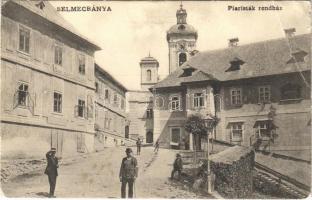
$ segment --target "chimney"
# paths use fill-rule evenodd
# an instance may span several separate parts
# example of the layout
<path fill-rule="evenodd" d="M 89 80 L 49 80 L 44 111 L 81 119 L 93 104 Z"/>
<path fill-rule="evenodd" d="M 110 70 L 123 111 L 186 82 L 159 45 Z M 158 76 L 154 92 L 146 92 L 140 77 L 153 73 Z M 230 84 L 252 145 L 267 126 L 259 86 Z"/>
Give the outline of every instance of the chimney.
<path fill-rule="evenodd" d="M 284 29 L 285 34 L 287 38 L 290 38 L 294 36 L 296 31 L 296 29 L 294 28 L 290 28 L 288 29 Z"/>
<path fill-rule="evenodd" d="M 239 39 L 237 38 L 232 38 L 230 39 L 229 40 L 228 46 L 230 47 L 233 47 L 238 46 Z"/>

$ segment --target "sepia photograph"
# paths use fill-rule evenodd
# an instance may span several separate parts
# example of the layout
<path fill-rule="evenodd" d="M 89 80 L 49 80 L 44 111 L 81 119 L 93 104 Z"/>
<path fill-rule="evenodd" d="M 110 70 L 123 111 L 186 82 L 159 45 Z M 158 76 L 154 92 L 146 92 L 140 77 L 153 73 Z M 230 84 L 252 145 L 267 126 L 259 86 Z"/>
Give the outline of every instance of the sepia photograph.
<path fill-rule="evenodd" d="M 65 198 L 214 199 L 303 199 L 311 196 L 311 1 L 159 1 L 49 0 L 1 0 L 1 108 L 1 143 L 0 147 L 1 163 L 1 198 Z"/>

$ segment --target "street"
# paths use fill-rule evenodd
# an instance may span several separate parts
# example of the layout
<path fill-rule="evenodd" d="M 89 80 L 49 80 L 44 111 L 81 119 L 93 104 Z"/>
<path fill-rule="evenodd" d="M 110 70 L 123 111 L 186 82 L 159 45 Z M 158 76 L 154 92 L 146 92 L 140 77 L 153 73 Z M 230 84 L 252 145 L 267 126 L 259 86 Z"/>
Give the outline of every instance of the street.
<path fill-rule="evenodd" d="M 74 162 L 67 164 L 60 165 L 57 181 L 55 193 L 57 197 L 95 197 L 120 198 L 120 192 L 119 171 L 121 160 L 125 155 L 125 147 L 117 147 L 115 148 L 107 148 L 102 151 L 77 158 Z M 155 155 L 152 147 L 143 147 L 140 155 L 136 156 L 136 148 L 133 148 L 135 157 L 138 159 L 139 169 L 139 176 L 135 185 L 135 197 L 140 198 L 207 198 L 193 192 L 186 186 L 179 182 L 169 180 L 169 178 L 176 152 L 171 150 L 162 149 Z M 5 196 L 10 197 L 46 197 L 49 189 L 48 178 L 42 171 L 36 171 L 26 175 L 16 177 L 1 186 Z"/>

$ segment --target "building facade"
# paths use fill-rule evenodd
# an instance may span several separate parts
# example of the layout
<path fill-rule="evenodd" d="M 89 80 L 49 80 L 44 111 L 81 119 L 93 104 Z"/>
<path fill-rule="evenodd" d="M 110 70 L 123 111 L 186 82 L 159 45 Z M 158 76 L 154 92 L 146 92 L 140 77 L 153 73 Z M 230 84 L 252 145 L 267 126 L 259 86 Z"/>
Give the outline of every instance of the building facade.
<path fill-rule="evenodd" d="M 249 44 L 242 46 L 238 45 L 239 38 L 231 39 L 228 48 L 213 51 L 200 52 L 163 80 L 158 83 L 151 89 L 155 95 L 155 101 L 160 103 L 154 105 L 154 134 L 158 135 L 164 147 L 171 148 L 185 148 L 180 143 L 190 143 L 191 137 L 183 128 L 187 117 L 191 114 L 200 114 L 204 116 L 208 114 L 216 115 L 220 121 L 213 135 L 215 139 L 229 142 L 235 144 L 246 146 L 251 145 L 260 140 L 260 148 L 283 154 L 310 159 L 311 138 L 310 131 L 311 115 L 310 111 L 311 97 L 310 87 L 311 81 L 310 59 L 311 53 L 309 46 L 311 39 L 311 34 L 298 35 L 290 34 L 286 31 L 286 37 L 278 39 Z"/>
<path fill-rule="evenodd" d="M 153 120 L 153 94 L 148 89 L 158 82 L 158 70 L 159 64 L 157 60 L 149 55 L 149 56 L 144 58 L 140 60 L 141 76 L 141 90 L 134 90 L 127 92 L 127 101 L 128 105 L 127 111 L 130 123 L 130 128 L 129 130 L 130 138 L 135 139 L 139 138 L 145 143 L 153 143 L 155 138 L 153 131 L 154 127 Z"/>
<path fill-rule="evenodd" d="M 127 142 L 129 137 L 129 123 L 126 116 L 126 98 L 125 96 L 127 89 L 115 79 L 106 71 L 102 68 L 99 65 L 95 64 L 95 94 L 95 116 L 96 144 L 95 143 L 96 150 L 101 150 L 106 146 L 110 146 L 121 145 Z"/>
<path fill-rule="evenodd" d="M 75 31 L 73 27 L 64 20 L 49 2 L 29 1 L 14 1 L 8 1 L 2 5 L 1 32 L 1 155 L 3 159 L 14 158 L 42 157 L 51 147 L 56 147 L 58 156 L 64 157 L 82 152 L 92 152 L 94 147 L 94 83 L 94 52 L 100 48 Z"/>

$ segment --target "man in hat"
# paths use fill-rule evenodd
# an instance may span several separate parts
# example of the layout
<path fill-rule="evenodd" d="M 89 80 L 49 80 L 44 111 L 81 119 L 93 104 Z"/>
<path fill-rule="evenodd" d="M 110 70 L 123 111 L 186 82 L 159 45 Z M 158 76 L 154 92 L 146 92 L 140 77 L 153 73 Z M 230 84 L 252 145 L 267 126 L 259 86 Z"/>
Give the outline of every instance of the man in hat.
<path fill-rule="evenodd" d="M 55 156 L 56 152 L 56 148 L 51 148 L 51 150 L 50 151 L 46 153 L 47 165 L 46 170 L 45 168 L 45 173 L 46 175 L 47 173 L 50 186 L 50 190 L 49 197 L 55 197 L 54 194 L 56 183 L 56 179 L 58 175 L 57 168 L 59 167 L 58 164 L 58 158 Z"/>
<path fill-rule="evenodd" d="M 175 178 L 174 177 L 175 172 L 178 172 L 178 179 L 180 179 L 181 173 L 183 166 L 181 155 L 178 152 L 176 155 L 176 158 L 173 165 L 173 169 L 171 173 L 171 179 Z"/>
<path fill-rule="evenodd" d="M 126 186 L 128 183 L 128 198 L 133 198 L 133 188 L 136 177 L 137 179 L 138 173 L 138 169 L 137 162 L 136 158 L 132 156 L 132 150 L 131 148 L 127 148 L 126 150 L 126 154 L 127 156 L 122 159 L 121 168 L 120 166 L 120 171 L 119 176 L 121 184 L 122 182 L 121 189 L 121 196 L 122 198 L 126 198 Z"/>

